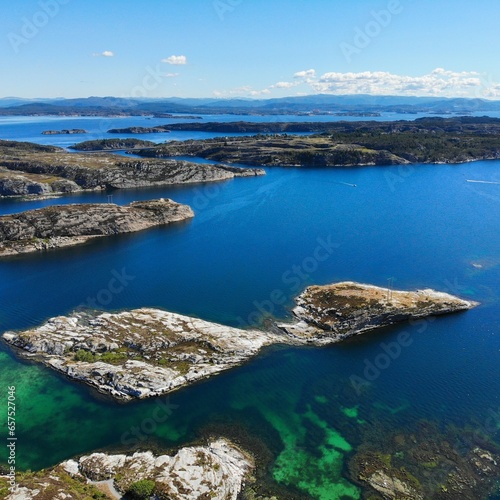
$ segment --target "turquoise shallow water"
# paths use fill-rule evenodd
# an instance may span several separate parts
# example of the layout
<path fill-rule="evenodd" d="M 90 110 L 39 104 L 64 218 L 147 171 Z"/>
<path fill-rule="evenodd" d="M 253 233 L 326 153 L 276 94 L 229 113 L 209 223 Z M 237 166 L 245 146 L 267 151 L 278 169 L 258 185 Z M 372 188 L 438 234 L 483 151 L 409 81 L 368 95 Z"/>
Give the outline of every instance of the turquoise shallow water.
<path fill-rule="evenodd" d="M 76 248 L 0 261 L 0 331 L 31 327 L 54 315 L 66 314 L 83 303 L 109 310 L 145 306 L 154 306 L 235 326 L 248 327 L 268 316 L 287 317 L 295 295 L 308 285 L 349 279 L 383 285 L 393 276 L 396 289 L 431 287 L 480 301 L 482 305 L 474 310 L 423 324 L 398 326 L 340 345 L 323 348 L 272 347 L 242 367 L 162 399 L 164 418 L 159 419 L 158 401 L 148 401 L 122 406 L 99 397 L 83 386 L 71 384 L 45 368 L 15 359 L 3 346 L 0 355 L 0 389 L 16 384 L 18 397 L 18 457 L 21 468 L 40 469 L 77 454 L 104 447 L 128 449 L 136 445 L 169 447 L 189 442 L 211 429 L 227 428 L 234 433 L 247 433 L 266 445 L 273 457 L 268 471 L 269 481 L 277 480 L 292 491 L 318 499 L 360 498 L 360 490 L 348 480 L 347 461 L 370 433 L 393 427 L 409 433 L 420 419 L 469 426 L 495 439 L 497 431 L 488 416 L 500 414 L 498 287 L 500 274 L 499 185 L 469 184 L 466 179 L 498 180 L 500 161 L 450 166 L 383 167 L 329 170 L 268 169 L 268 176 L 203 185 L 113 192 L 113 202 L 120 203 L 166 196 L 193 206 L 197 216 L 189 223 L 101 240 Z M 107 201 L 107 193 L 92 193 L 36 202 L 0 201 L 0 214 L 58 203 Z M 411 340 L 385 367 L 367 372 L 402 331 L 409 331 Z M 106 291 L 113 272 L 123 273 L 127 284 L 121 293 L 110 295 Z M 316 260 L 318 247 L 325 248 L 326 259 Z M 273 303 L 276 289 L 286 300 Z M 352 381 L 367 380 L 361 391 Z"/>

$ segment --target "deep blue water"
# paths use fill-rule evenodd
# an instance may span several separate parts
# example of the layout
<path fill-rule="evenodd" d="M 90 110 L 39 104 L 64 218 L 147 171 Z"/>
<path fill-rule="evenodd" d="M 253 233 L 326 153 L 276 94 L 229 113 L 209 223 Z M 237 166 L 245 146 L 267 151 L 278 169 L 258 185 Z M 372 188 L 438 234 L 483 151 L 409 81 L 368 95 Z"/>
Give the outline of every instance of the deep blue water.
<path fill-rule="evenodd" d="M 1 260 L 0 265 L 0 331 L 33 327 L 49 317 L 67 313 L 86 302 L 108 310 L 152 306 L 245 328 L 262 319 L 263 311 L 279 318 L 287 318 L 295 295 L 308 285 L 353 280 L 385 286 L 392 276 L 395 288 L 410 289 L 430 287 L 482 302 L 477 309 L 414 326 L 404 325 L 326 349 L 274 347 L 244 366 L 172 395 L 170 401 L 180 407 L 152 435 L 160 445 L 182 444 L 196 437 L 207 424 L 234 422 L 274 446 L 288 434 L 282 427 L 296 417 L 297 408 L 320 392 L 335 405 L 358 404 L 360 414 L 373 419 L 373 408 L 379 408 L 377 416 L 409 429 L 419 418 L 474 426 L 494 439 L 496 430 L 486 423 L 489 414 L 500 412 L 499 280 L 500 276 L 500 185 L 467 183 L 467 179 L 498 180 L 500 161 L 452 165 L 419 165 L 412 167 L 368 167 L 344 169 L 267 169 L 267 176 L 191 186 L 115 191 L 112 200 L 120 205 L 136 200 L 166 197 L 191 205 L 197 214 L 191 222 L 129 235 L 108 238 L 75 248 Z M 4 386 L 15 383 L 23 396 L 19 408 L 22 467 L 39 468 L 80 453 L 107 446 L 119 446 L 124 433 L 157 403 L 148 401 L 123 407 L 97 398 L 84 387 L 72 385 L 46 369 L 21 362 L 2 352 L 0 378 Z M 411 333 L 411 343 L 370 382 L 370 392 L 358 394 L 349 379 L 353 375 L 364 377 L 365 367 L 384 351 L 382 344 L 394 342 L 401 330 Z M 50 200 L 26 202 L 1 200 L 0 214 L 62 203 L 107 201 L 107 193 L 86 193 Z M 123 292 L 111 296 L 105 292 L 114 270 L 129 276 Z M 319 245 L 325 247 L 328 258 L 320 262 L 313 258 Z M 287 298 L 283 305 L 271 302 L 275 289 Z M 336 430 L 341 424 L 334 419 L 327 424 Z M 79 126 L 59 123 L 58 128 Z"/>

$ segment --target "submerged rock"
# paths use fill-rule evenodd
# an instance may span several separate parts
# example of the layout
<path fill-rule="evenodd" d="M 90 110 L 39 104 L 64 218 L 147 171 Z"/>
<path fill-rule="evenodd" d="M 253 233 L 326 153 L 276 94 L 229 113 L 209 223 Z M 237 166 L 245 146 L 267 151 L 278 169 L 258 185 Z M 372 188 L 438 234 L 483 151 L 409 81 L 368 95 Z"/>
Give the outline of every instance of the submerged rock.
<path fill-rule="evenodd" d="M 353 282 L 342 282 L 329 285 L 308 287 L 296 300 L 297 306 L 292 310 L 297 319 L 295 323 L 277 325 L 293 337 L 316 343 L 328 343 L 337 342 L 361 333 L 408 320 L 422 318 L 434 315 L 440 315 L 470 309 L 478 305 L 477 302 L 464 300 L 449 294 L 428 289 L 415 291 L 399 291 Z"/>
<path fill-rule="evenodd" d="M 53 206 L 0 217 L 0 257 L 15 254 L 33 252 L 54 248 L 77 245 L 85 242 L 92 238 L 138 231 L 145 229 L 188 219 L 193 217 L 194 213 L 189 206 L 179 204 L 169 199 L 161 199 L 149 201 L 134 202 L 126 206 L 120 206 L 113 204 L 74 204 Z"/>
<path fill-rule="evenodd" d="M 351 479 L 365 489 L 367 497 L 375 492 L 385 500 L 405 499 L 410 500 L 434 499 L 439 500 L 473 500 L 490 497 L 500 473 L 500 463 L 498 454 L 467 443 L 464 437 L 464 429 L 450 428 L 444 432 L 430 422 L 421 422 L 411 435 L 380 432 L 380 438 L 365 442 L 352 457 L 349 464 Z M 489 442 L 490 448 L 498 451 L 498 446 Z"/>

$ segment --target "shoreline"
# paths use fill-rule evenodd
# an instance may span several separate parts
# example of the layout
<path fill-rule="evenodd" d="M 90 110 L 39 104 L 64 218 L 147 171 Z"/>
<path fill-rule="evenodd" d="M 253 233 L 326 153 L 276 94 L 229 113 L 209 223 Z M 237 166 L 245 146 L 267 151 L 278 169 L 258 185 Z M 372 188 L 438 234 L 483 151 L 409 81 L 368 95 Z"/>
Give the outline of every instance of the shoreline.
<path fill-rule="evenodd" d="M 464 311 L 477 306 L 477 302 L 463 300 L 448 294 L 428 289 L 411 292 L 398 291 L 352 282 L 342 282 L 330 285 L 309 287 L 296 298 L 297 305 L 293 310 L 294 320 L 287 323 L 277 323 L 266 330 L 244 330 L 152 308 L 145 308 L 115 312 L 75 312 L 70 315 L 51 318 L 39 327 L 20 332 L 10 331 L 3 333 L 2 338 L 18 356 L 39 362 L 64 375 L 70 380 L 82 382 L 96 390 L 122 402 L 164 395 L 242 365 L 259 354 L 264 347 L 274 345 L 306 345 L 318 347 L 337 343 L 353 336 L 368 333 L 390 325 L 427 317 Z M 384 302 L 387 293 L 391 293 L 391 303 Z"/>
<path fill-rule="evenodd" d="M 177 203 L 172 200 L 163 199 L 140 202 L 133 202 L 124 206 L 107 203 L 91 204 L 75 204 L 57 205 L 0 216 L 0 258 L 80 245 L 96 238 L 135 232 L 189 220 L 195 216 L 191 207 Z"/>

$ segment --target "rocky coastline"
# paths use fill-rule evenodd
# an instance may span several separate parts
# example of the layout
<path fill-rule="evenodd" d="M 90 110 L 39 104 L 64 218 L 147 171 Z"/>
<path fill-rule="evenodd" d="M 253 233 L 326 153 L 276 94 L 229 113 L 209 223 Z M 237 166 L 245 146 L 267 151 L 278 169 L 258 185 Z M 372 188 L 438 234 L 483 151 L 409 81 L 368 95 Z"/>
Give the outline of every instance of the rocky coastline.
<path fill-rule="evenodd" d="M 500 120 L 486 117 L 439 118 L 435 117 L 406 121 L 383 122 L 373 121 L 348 122 L 344 121 L 299 123 L 289 122 L 272 122 L 180 123 L 169 126 L 172 131 L 183 130 L 216 132 L 220 134 L 229 133 L 255 134 L 235 137 L 222 137 L 202 140 L 172 141 L 137 154 L 146 157 L 196 156 L 215 161 L 261 166 L 306 167 L 341 167 L 417 164 L 451 164 L 500 158 L 500 150 L 497 139 L 500 133 Z M 299 133 L 312 135 L 294 135 Z"/>
<path fill-rule="evenodd" d="M 120 499 L 124 494 L 131 498 L 140 498 L 133 495 L 138 491 L 151 493 L 141 498 L 146 498 L 154 494 L 158 500 L 197 500 L 201 499 L 236 500 L 246 481 L 251 475 L 256 466 L 253 457 L 225 438 L 217 438 L 204 445 L 182 447 L 174 454 L 155 455 L 151 451 L 137 452 L 131 455 L 102 453 L 95 453 L 75 459 L 68 460 L 52 468 L 35 473 L 27 474 L 19 473 L 17 490 L 7 495 L 5 500 L 28 500 L 43 498 L 68 498 L 79 500 L 92 498 L 101 499 Z"/>
<path fill-rule="evenodd" d="M 121 189 L 221 181 L 240 176 L 252 176 L 265 175 L 265 171 L 259 168 L 230 171 L 215 164 L 204 164 L 168 159 L 145 159 L 129 158 L 107 153 L 70 153 L 60 148 L 20 142 L 0 140 L 0 197 L 9 196 L 46 196 L 55 194 L 76 192 L 86 190 L 98 190 Z"/>
<path fill-rule="evenodd" d="M 65 129 L 61 130 L 47 130 L 42 132 L 42 135 L 59 135 L 78 134 L 85 134 L 89 133 L 86 130 L 82 129 Z"/>
<path fill-rule="evenodd" d="M 449 294 L 429 289 L 413 291 L 401 291 L 348 281 L 321 286 L 310 286 L 296 298 L 297 306 L 292 310 L 296 320 L 291 323 L 280 323 L 279 327 L 293 338 L 319 345 L 339 342 L 350 337 L 402 322 L 467 310 L 477 306 L 477 302 L 464 300 Z"/>
<path fill-rule="evenodd" d="M 81 142 L 69 147 L 72 150 L 85 152 L 102 151 L 131 150 L 131 149 L 152 147 L 156 146 L 156 143 L 148 141 L 132 138 L 128 138 L 126 139 L 112 139 L 92 140 Z"/>
<path fill-rule="evenodd" d="M 332 141 L 329 137 L 317 136 L 267 136 L 261 135 L 210 139 L 202 140 L 172 141 L 150 148 L 134 151 L 137 155 L 147 158 L 199 157 L 216 162 L 254 166 L 305 167 L 332 167 L 345 166 L 396 165 L 412 163 L 410 161 L 385 149 L 381 150 L 366 147 L 351 143 L 339 143 Z"/>
<path fill-rule="evenodd" d="M 431 290 L 404 292 L 351 282 L 343 282 L 330 285 L 308 287 L 297 299 L 298 305 L 293 311 L 297 321 L 278 324 L 272 331 L 238 329 L 157 309 L 145 308 L 114 313 L 103 313 L 80 311 L 69 316 L 53 317 L 40 327 L 25 331 L 3 333 L 3 339 L 17 350 L 20 355 L 39 361 L 75 381 L 80 381 L 120 401 L 127 401 L 162 395 L 242 364 L 255 355 L 265 346 L 273 344 L 311 344 L 319 346 L 339 342 L 346 338 L 400 322 L 470 309 L 476 306 L 476 302 L 463 300 L 448 294 Z"/>
<path fill-rule="evenodd" d="M 195 216 L 190 206 L 179 204 L 169 199 L 147 201 L 134 202 L 126 206 L 105 203 L 95 204 L 73 204 L 52 206 L 9 215 L 0 216 L 0 257 L 47 250 L 81 244 L 95 238 L 139 231 L 153 227 L 182 221 Z"/>
<path fill-rule="evenodd" d="M 295 322 L 277 325 L 271 330 L 242 330 L 156 309 L 146 308 L 112 313 L 82 310 L 67 316 L 52 318 L 41 326 L 27 331 L 3 333 L 3 338 L 20 356 L 42 363 L 75 381 L 81 382 L 121 402 L 163 395 L 242 364 L 270 344 L 319 345 L 330 344 L 392 324 L 471 309 L 479 304 L 433 290 L 399 291 L 353 282 L 342 282 L 329 285 L 309 287 L 296 298 Z M 119 499 L 140 488 L 159 500 L 240 499 L 278 500 L 257 494 L 261 486 L 256 477 L 256 459 L 225 438 L 209 438 L 208 444 L 181 448 L 175 455 L 159 454 L 141 450 L 131 455 L 106 453 L 97 453 L 66 461 L 54 468 L 18 476 L 18 490 L 5 498 L 9 500 L 31 500 L 46 491 L 71 493 L 75 499 L 98 498 Z M 448 441 L 436 430 L 430 433 L 426 422 L 425 440 L 399 434 L 389 441 L 370 445 L 357 451 L 349 460 L 349 476 L 365 493 L 389 500 L 397 498 L 422 499 L 429 493 L 439 491 L 443 499 L 462 497 L 467 500 L 477 498 L 477 492 L 490 491 L 498 469 L 498 453 L 485 441 L 473 439 L 467 446 L 467 457 L 462 457 L 451 449 Z M 320 383 L 318 397 L 311 402 L 320 415 L 325 401 L 321 396 L 325 388 Z M 411 472 L 399 465 L 404 448 L 411 460 Z M 356 405 L 343 417 L 358 418 Z M 420 475 L 422 458 L 424 470 L 433 472 L 432 476 Z M 364 432 L 363 426 L 355 426 L 356 432 Z M 464 431 L 458 431 L 457 439 L 464 436 Z M 0 477 L 0 486 L 9 479 Z"/>
<path fill-rule="evenodd" d="M 147 127 L 135 126 L 123 128 L 116 128 L 108 130 L 107 133 L 112 134 L 139 134 L 162 133 L 169 133 L 170 131 L 168 125 L 159 125 L 152 127 Z"/>
<path fill-rule="evenodd" d="M 2 337 L 24 357 L 39 361 L 75 381 L 80 381 L 120 401 L 127 401 L 162 395 L 241 364 L 256 354 L 266 345 L 279 342 L 281 336 L 257 330 L 242 330 L 156 309 L 144 308 L 122 312 L 94 314 L 86 312 L 76 312 L 70 316 L 52 318 L 38 328 L 22 332 L 5 332 Z"/>

